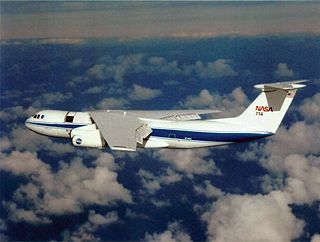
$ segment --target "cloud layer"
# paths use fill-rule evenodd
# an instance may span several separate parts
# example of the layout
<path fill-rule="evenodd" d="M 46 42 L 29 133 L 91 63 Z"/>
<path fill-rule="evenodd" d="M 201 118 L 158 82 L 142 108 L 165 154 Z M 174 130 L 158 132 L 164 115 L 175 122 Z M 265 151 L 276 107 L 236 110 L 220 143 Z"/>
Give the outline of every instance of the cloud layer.
<path fill-rule="evenodd" d="M 257 195 L 253 196 L 247 195 L 228 195 L 221 198 L 212 205 L 212 210 L 202 215 L 202 218 L 209 223 L 207 232 L 209 236 L 210 241 L 266 241 L 270 241 L 288 242 L 296 238 L 301 234 L 304 225 L 303 221 L 299 220 L 293 215 L 285 197 L 282 193 L 274 192 L 267 195 Z"/>
<path fill-rule="evenodd" d="M 12 240 L 129 240 L 172 241 L 211 240 L 240 241 L 273 240 L 282 241 L 319 239 L 317 232 L 320 177 L 319 154 L 319 96 L 317 82 L 309 82 L 307 87 L 299 91 L 277 135 L 258 142 L 235 145 L 224 148 L 185 150 L 142 150 L 136 153 L 108 153 L 108 150 L 82 149 L 73 147 L 69 140 L 57 139 L 38 135 L 27 130 L 23 125 L 26 118 L 42 108 L 73 110 L 86 110 L 96 108 L 160 109 L 193 108 L 221 109 L 226 117 L 239 114 L 257 94 L 251 86 L 259 81 L 265 82 L 284 78 L 317 78 L 319 71 L 317 67 L 318 38 L 303 35 L 299 37 L 225 37 L 198 40 L 192 39 L 138 40 L 134 41 L 98 40 L 75 41 L 69 40 L 51 40 L 9 41 L 4 44 L 2 83 L 0 122 L 1 129 L 0 148 L 1 197 L 0 214 L 0 237 Z"/>
<path fill-rule="evenodd" d="M 315 3 L 264 3 L 254 4 L 246 3 L 234 4 L 219 2 L 221 3 L 172 3 L 168 2 L 158 3 L 133 3 L 129 2 L 123 3 L 88 2 L 74 3 L 51 2 L 39 4 L 31 3 L 16 4 L 8 2 L 3 4 L 1 11 L 2 18 L 1 25 L 2 32 L 1 39 L 31 38 L 62 38 L 62 43 L 79 43 L 79 38 L 98 37 L 136 38 L 149 37 L 204 37 L 231 34 L 259 34 L 305 32 L 314 32 L 319 33 L 319 17 L 318 13 L 319 5 Z"/>
<path fill-rule="evenodd" d="M 83 207 L 91 204 L 106 205 L 111 205 L 117 201 L 121 201 L 129 203 L 133 201 L 129 191 L 117 182 L 117 173 L 114 171 L 118 169 L 114 162 L 112 156 L 105 154 L 101 154 L 94 163 L 96 167 L 90 168 L 84 166 L 81 159 L 75 159 L 69 164 L 61 161 L 58 172 L 54 172 L 47 164 L 37 158 L 35 154 L 28 152 L 23 152 L 15 151 L 7 155 L 2 155 L 2 161 L 0 165 L 0 169 L 29 179 L 28 183 L 19 187 L 14 194 L 14 200 L 9 202 L 5 202 L 5 206 L 8 210 L 12 221 L 25 221 L 31 223 L 47 223 L 51 221 L 46 216 L 53 215 L 59 215 L 71 213 L 78 213 L 82 211 Z M 17 207 L 25 203 L 29 203 L 28 210 Z"/>

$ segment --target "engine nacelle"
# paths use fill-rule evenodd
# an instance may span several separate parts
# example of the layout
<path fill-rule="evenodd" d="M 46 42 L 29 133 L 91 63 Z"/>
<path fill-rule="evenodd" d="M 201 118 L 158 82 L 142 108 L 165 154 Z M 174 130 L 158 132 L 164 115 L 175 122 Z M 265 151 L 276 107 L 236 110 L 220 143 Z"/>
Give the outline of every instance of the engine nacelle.
<path fill-rule="evenodd" d="M 77 128 L 72 130 L 71 135 L 72 139 L 72 143 L 74 146 L 87 147 L 97 148 L 101 148 L 105 146 L 105 142 L 103 138 L 104 137 L 101 137 L 100 131 L 96 129 L 92 130 L 89 130 L 91 129 L 87 127 L 85 128 Z"/>

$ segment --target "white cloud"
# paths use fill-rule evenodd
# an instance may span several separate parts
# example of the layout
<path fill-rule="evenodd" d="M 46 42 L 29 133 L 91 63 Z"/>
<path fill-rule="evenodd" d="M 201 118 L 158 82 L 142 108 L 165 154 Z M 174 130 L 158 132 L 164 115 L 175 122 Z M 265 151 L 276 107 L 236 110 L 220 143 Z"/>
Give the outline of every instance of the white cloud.
<path fill-rule="evenodd" d="M 274 190 L 282 190 L 284 187 L 284 176 L 283 174 L 279 174 L 273 175 L 267 174 L 260 177 L 259 176 L 260 186 L 261 188 L 263 193 L 269 193 Z"/>
<path fill-rule="evenodd" d="M 271 175 L 266 179 L 262 185 L 264 190 L 280 189 L 290 197 L 290 203 L 299 204 L 311 203 L 320 200 L 320 192 L 316 188 L 320 186 L 320 145 L 319 141 L 320 133 L 320 127 L 318 124 L 318 114 L 308 116 L 308 123 L 300 121 L 295 122 L 288 128 L 280 127 L 276 135 L 271 138 L 265 143 L 258 145 L 251 145 L 249 149 L 238 156 L 244 160 L 258 160 L 260 164 L 270 171 Z M 317 100 L 318 93 L 316 95 L 303 101 L 301 106 L 297 108 L 303 115 L 310 109 L 311 105 L 311 100 Z"/>
<path fill-rule="evenodd" d="M 299 106 L 299 110 L 305 120 L 309 122 L 318 122 L 316 121 L 320 120 L 320 93 L 318 93 L 313 96 L 309 98 L 304 99 L 302 103 L 303 104 Z"/>
<path fill-rule="evenodd" d="M 90 210 L 89 213 L 88 217 L 88 221 L 79 226 L 76 230 L 71 233 L 69 231 L 65 231 L 63 234 L 63 240 L 78 242 L 83 241 L 98 241 L 102 240 L 100 238 L 95 236 L 94 233 L 100 229 L 105 227 L 111 224 L 118 222 L 119 220 L 117 212 L 110 212 L 104 215 L 96 213 L 94 210 Z"/>
<path fill-rule="evenodd" d="M 110 212 L 105 215 L 97 214 L 94 210 L 90 210 L 88 219 L 91 224 L 94 225 L 100 226 L 101 225 L 106 225 L 117 222 L 118 220 L 118 216 L 117 212 Z"/>
<path fill-rule="evenodd" d="M 99 103 L 95 106 L 99 109 L 116 109 L 125 108 L 125 107 L 128 103 L 128 101 L 123 98 L 105 98 L 98 102 Z"/>
<path fill-rule="evenodd" d="M 145 237 L 145 240 L 149 242 L 190 242 L 192 241 L 190 235 L 183 231 L 182 227 L 181 226 L 178 222 L 172 222 L 174 223 L 169 223 L 168 226 L 167 230 L 159 234 L 160 233 L 154 233 L 151 235 L 147 233 Z"/>
<path fill-rule="evenodd" d="M 289 68 L 286 63 L 279 63 L 276 70 L 275 69 L 274 76 L 276 78 L 290 78 L 294 77 L 295 74 L 294 73 L 292 69 L 289 69 Z"/>
<path fill-rule="evenodd" d="M 4 207 L 7 209 L 9 215 L 9 219 L 14 222 L 24 222 L 32 224 L 46 224 L 51 223 L 51 220 L 46 217 L 43 217 L 38 215 L 32 210 L 26 210 L 22 208 L 17 208 L 17 206 L 15 203 L 11 202 L 3 202 Z"/>
<path fill-rule="evenodd" d="M 70 87 L 74 87 L 78 84 L 88 82 L 90 82 L 90 78 L 87 77 L 89 76 L 74 76 L 70 78 L 72 79 L 65 84 Z"/>
<path fill-rule="evenodd" d="M 20 118 L 26 118 L 36 113 L 37 110 L 35 108 L 31 107 L 29 107 L 26 109 L 21 106 L 12 106 L 14 107 L 9 107 L 4 109 L 1 111 L 0 112 L 0 120 L 7 122 L 15 121 Z"/>
<path fill-rule="evenodd" d="M 320 242 L 320 234 L 314 234 L 311 239 L 311 242 Z"/>
<path fill-rule="evenodd" d="M 8 239 L 7 235 L 5 235 L 5 231 L 7 230 L 7 226 L 5 221 L 2 219 L 0 219 L 0 241 L 9 241 L 9 237 Z"/>
<path fill-rule="evenodd" d="M 213 159 L 209 158 L 211 152 L 207 149 L 181 150 L 169 150 L 163 149 L 155 152 L 154 155 L 161 160 L 165 161 L 172 165 L 175 170 L 186 173 L 190 178 L 195 174 L 207 174 L 218 175 L 222 172 L 217 168 Z"/>
<path fill-rule="evenodd" d="M 281 127 L 278 129 L 277 134 L 269 139 L 265 144 L 256 145 L 251 145 L 249 149 L 238 155 L 244 160 L 250 159 L 252 160 L 256 159 L 260 159 L 261 164 L 265 167 L 274 172 L 283 172 L 285 169 L 283 161 L 285 157 L 291 154 L 298 154 L 302 155 L 315 154 L 319 154 L 320 152 L 319 137 L 320 133 L 320 129 L 319 125 L 315 124 L 306 124 L 305 122 L 301 122 L 297 122 L 292 124 L 289 128 Z"/>
<path fill-rule="evenodd" d="M 150 172 L 143 170 L 140 169 L 138 173 L 139 176 L 142 177 L 141 182 L 142 180 L 143 187 L 150 193 L 154 193 L 160 189 L 161 188 L 160 183 L 161 182 L 155 179 L 154 178 L 153 174 L 150 173 Z"/>
<path fill-rule="evenodd" d="M 293 155 L 295 154 L 287 156 L 284 160 L 284 164 L 285 170 L 288 176 L 286 179 L 286 185 L 284 190 L 290 194 L 294 203 L 297 204 L 311 203 L 314 201 L 320 201 L 320 156 L 311 156 L 305 157 L 301 155 Z"/>
<path fill-rule="evenodd" d="M 37 158 L 35 154 L 28 152 L 21 152 L 15 151 L 7 155 L 2 154 L 2 158 L 0 164 L 0 169 L 14 174 L 15 175 L 28 177 L 28 183 L 19 186 L 17 190 L 14 192 L 13 201 L 9 203 L 8 209 L 14 214 L 14 210 L 19 214 L 23 213 L 23 217 L 10 217 L 14 221 L 21 220 L 40 223 L 41 221 L 48 222 L 48 216 L 81 212 L 84 206 L 95 204 L 108 206 L 118 201 L 132 203 L 130 192 L 117 182 L 117 174 L 115 171 L 118 167 L 114 162 L 113 157 L 108 154 L 101 153 L 95 162 L 93 167 L 86 167 L 80 158 L 72 160 L 70 164 L 60 162 L 58 170 L 55 172 L 46 164 Z M 22 207 L 19 207 L 20 203 Z"/>
<path fill-rule="evenodd" d="M 23 92 L 18 90 L 5 90 L 7 91 L 2 90 L 2 94 L 0 98 L 0 100 L 5 99 L 15 99 L 21 97 L 23 94 Z"/>
<path fill-rule="evenodd" d="M 141 61 L 142 61 L 143 55 L 139 54 L 132 54 L 124 56 L 119 56 L 113 61 L 114 63 L 108 65 L 104 64 L 96 64 L 90 68 L 86 71 L 86 75 L 92 78 L 94 78 L 98 80 L 106 80 L 109 78 L 113 78 L 119 85 L 119 83 L 123 83 L 125 76 L 128 72 L 135 71 L 139 70 Z"/>
<path fill-rule="evenodd" d="M 150 172 L 143 169 L 140 169 L 138 173 L 137 172 L 138 175 L 141 179 L 143 186 L 146 190 L 148 193 L 152 194 L 161 189 L 161 184 L 166 185 L 174 183 L 181 181 L 182 177 L 180 174 L 176 173 L 171 169 L 167 167 L 166 173 L 162 175 L 158 176 L 157 176 Z"/>
<path fill-rule="evenodd" d="M 45 148 L 43 147 L 47 147 L 52 144 L 52 141 L 47 136 L 43 136 L 35 133 L 29 130 L 25 127 L 20 126 L 22 127 L 13 128 L 9 136 L 9 138 L 11 142 L 13 147 L 17 150 L 21 150 L 36 151 L 43 149 Z"/>
<path fill-rule="evenodd" d="M 212 185 L 209 180 L 205 180 L 207 181 L 204 181 L 204 186 L 199 185 L 195 185 L 194 188 L 194 189 L 196 193 L 204 195 L 207 198 L 218 198 L 224 195 L 224 192 L 220 189 Z"/>
<path fill-rule="evenodd" d="M 231 65 L 232 61 L 224 59 L 219 59 L 213 62 L 207 62 L 209 63 L 205 64 L 204 65 L 202 61 L 198 61 L 193 65 L 188 66 L 184 69 L 189 73 L 191 72 L 195 72 L 202 78 L 212 78 L 227 77 L 227 76 L 231 77 L 237 75 L 237 73 L 233 68 Z"/>
<path fill-rule="evenodd" d="M 222 95 L 216 94 L 212 94 L 206 89 L 204 89 L 197 95 L 188 96 L 184 101 L 180 102 L 180 106 L 188 108 L 208 108 L 216 110 L 221 110 L 223 111 L 222 115 L 225 117 L 230 116 L 234 116 L 239 114 L 248 106 L 249 102 L 248 98 L 240 87 L 234 89 L 231 93 Z"/>
<path fill-rule="evenodd" d="M 172 169 L 168 168 L 166 169 L 166 173 L 160 177 L 160 181 L 165 184 L 169 184 L 178 182 L 182 180 L 182 176 L 178 173 L 174 172 Z"/>
<path fill-rule="evenodd" d="M 62 9 L 58 12 L 50 9 L 51 5 L 45 3 L 40 11 L 30 14 L 32 7 L 26 7 L 17 11 L 11 10 L 3 17 L 3 32 L 1 36 L 3 40 L 35 38 L 67 38 L 71 40 L 81 38 L 118 38 L 123 41 L 134 38 L 172 37 L 185 37 L 190 38 L 227 35 L 260 35 L 274 33 L 302 33 L 306 32 L 313 33 L 319 33 L 318 22 L 319 22 L 317 2 L 309 4 L 298 3 L 290 4 L 261 4 L 257 5 L 251 4 L 246 9 L 241 5 L 222 5 L 217 8 L 214 4 L 207 3 L 202 5 L 172 4 L 159 5 L 155 4 L 141 6 L 130 3 L 109 7 L 110 3 L 100 4 L 99 9 L 92 8 L 91 2 L 81 2 L 81 9 L 78 2 L 72 2 L 67 5 L 61 6 L 54 5 L 54 9 Z M 17 20 L 14 14 L 19 11 L 20 16 Z M 44 15 L 47 22 L 39 21 Z M 10 9 L 15 9 L 16 5 L 10 5 Z"/>
<path fill-rule="evenodd" d="M 125 214 L 128 218 L 137 219 L 147 219 L 145 220 L 151 219 L 146 215 L 141 213 L 137 213 L 128 208 L 126 208 L 126 212 Z"/>
<path fill-rule="evenodd" d="M 7 209 L 10 221 L 17 222 L 23 221 L 31 224 L 50 223 L 50 215 L 58 215 L 79 212 L 86 206 L 92 204 L 96 204 L 108 206 L 117 202 L 121 201 L 130 203 L 132 200 L 130 192 L 117 182 L 117 174 L 115 171 L 119 168 L 111 155 L 99 152 L 99 155 L 90 168 L 85 166 L 81 159 L 76 159 L 69 164 L 61 161 L 57 170 L 53 170 L 49 165 L 37 158 L 36 151 L 45 150 L 55 155 L 64 154 L 75 151 L 74 147 L 69 144 L 59 143 L 54 142 L 47 137 L 36 134 L 23 127 L 18 126 L 13 128 L 9 135 L 1 137 L 0 141 L 1 147 L 1 151 L 6 153 L 0 153 L 0 169 L 11 173 L 17 176 L 23 176 L 27 178 L 27 183 L 19 185 L 14 192 L 10 201 L 3 201 L 3 206 Z M 16 120 L 21 117 L 29 116 L 32 111 L 33 115 L 33 108 L 25 109 L 18 106 L 9 109 L 11 119 Z M 93 157 L 97 156 L 96 152 Z"/>
<path fill-rule="evenodd" d="M 38 97 L 36 97 L 34 102 L 32 104 L 33 107 L 42 108 L 48 106 L 46 105 L 50 105 L 63 102 L 71 98 L 73 94 L 69 93 L 53 92 L 47 92 L 49 93 L 44 93 Z"/>
<path fill-rule="evenodd" d="M 167 62 L 165 58 L 157 56 L 152 56 L 154 57 L 150 57 L 148 60 L 148 62 L 149 64 L 158 66 L 159 65 L 163 65 Z"/>
<path fill-rule="evenodd" d="M 182 74 L 188 74 L 182 69 L 184 68 L 180 68 L 177 61 L 175 60 L 168 62 L 165 58 L 156 56 L 152 57 L 151 56 L 148 60 L 148 64 L 150 65 L 144 65 L 142 70 L 146 72 L 151 74 L 158 73 L 167 73 L 171 75 Z"/>
<path fill-rule="evenodd" d="M 35 133 L 27 129 L 28 128 L 18 126 L 18 127 L 12 129 L 11 133 L 8 137 L 11 144 L 11 148 L 18 150 L 27 150 L 33 152 L 43 150 L 50 151 L 50 154 L 57 155 L 69 153 L 75 153 L 75 148 L 69 143 L 67 144 L 58 142 L 54 142 L 49 138 L 47 136 L 43 136 Z"/>
<path fill-rule="evenodd" d="M 74 68 L 78 67 L 82 65 L 84 63 L 82 58 L 76 58 L 78 59 L 73 59 L 73 60 L 69 62 L 69 65 Z"/>
<path fill-rule="evenodd" d="M 32 40 L 33 42 L 33 44 L 58 44 L 67 45 L 65 44 L 72 45 L 77 45 L 85 43 L 86 40 L 81 38 L 49 38 L 45 39 Z"/>
<path fill-rule="evenodd" d="M 2 219 L 0 219 L 0 231 L 2 231 L 7 230 L 7 226 L 4 220 Z"/>
<path fill-rule="evenodd" d="M 169 200 L 159 200 L 152 198 L 148 200 L 151 201 L 149 202 L 155 206 L 155 207 L 159 208 L 167 206 L 170 206 L 171 204 Z"/>
<path fill-rule="evenodd" d="M 106 68 L 108 67 L 104 64 L 96 64 L 90 68 L 86 71 L 86 74 L 90 77 L 92 77 L 99 80 L 102 80 L 106 78 L 108 74 Z"/>
<path fill-rule="evenodd" d="M 33 174 L 35 174 L 40 177 L 38 178 L 40 179 L 44 179 L 45 177 L 49 177 L 50 171 L 50 167 L 46 164 L 38 159 L 37 158 L 35 154 L 28 151 L 24 152 L 14 151 L 6 157 L 2 157 L 2 161 L 0 163 L 0 169 L 3 170 L 8 171 L 14 174 L 15 175 L 22 175 L 29 176 Z"/>
<path fill-rule="evenodd" d="M 161 95 L 162 94 L 161 90 L 148 88 L 135 84 L 133 85 L 133 89 L 129 90 L 129 98 L 132 100 L 138 101 L 143 100 L 147 100 L 155 98 Z"/>
<path fill-rule="evenodd" d="M 235 71 L 234 70 L 230 64 L 233 63 L 229 60 L 223 59 L 218 59 L 212 63 L 208 63 L 208 65 L 207 67 L 210 74 L 215 76 L 216 77 L 230 76 L 234 76 L 237 75 L 237 72 Z"/>
<path fill-rule="evenodd" d="M 245 151 L 252 154 L 255 153 L 254 157 L 275 176 L 273 178 L 269 177 L 268 181 L 264 181 L 262 189 L 267 190 L 274 189 L 281 189 L 287 193 L 291 198 L 291 202 L 297 204 L 310 203 L 320 200 L 320 195 L 318 187 L 320 186 L 320 159 L 319 157 L 320 151 L 318 139 L 319 135 L 319 130 L 315 129 L 313 125 L 307 126 L 303 123 L 296 123 L 293 127 L 283 133 L 281 133 L 273 139 L 255 150 Z M 244 155 L 242 158 L 246 157 L 248 155 Z"/>
<path fill-rule="evenodd" d="M 265 192 L 273 191 L 266 195 L 225 195 L 218 189 L 212 186 L 209 181 L 203 186 L 194 186 L 195 191 L 208 197 L 219 197 L 218 201 L 212 205 L 211 209 L 203 215 L 203 219 L 208 222 L 208 231 L 209 239 L 215 241 L 290 241 L 300 236 L 303 228 L 303 221 L 297 219 L 292 212 L 288 204 L 301 204 L 310 203 L 320 200 L 320 195 L 318 187 L 320 186 L 320 159 L 319 161 L 320 147 L 319 143 L 320 129 L 318 123 L 319 115 L 317 111 L 318 99 L 318 93 L 310 98 L 306 99 L 298 109 L 307 119 L 308 123 L 304 122 L 295 122 L 289 128 L 281 127 L 275 136 L 270 139 L 264 144 L 253 143 L 247 151 L 240 156 L 245 160 L 259 160 L 261 164 L 269 170 L 273 176 L 269 175 L 262 180 Z M 185 102 L 191 106 L 208 104 L 214 101 L 214 96 L 207 91 L 202 91 L 199 96 L 190 98 Z M 272 190 L 282 189 L 277 191 Z"/>
<path fill-rule="evenodd" d="M 89 88 L 86 90 L 81 93 L 83 94 L 96 94 L 101 93 L 104 89 L 104 87 L 102 86 L 96 86 Z"/>
<path fill-rule="evenodd" d="M 195 96 L 188 96 L 184 102 L 183 100 L 182 106 L 193 108 L 208 107 L 214 104 L 214 96 L 210 94 L 210 92 L 206 89 L 204 89 L 200 91 L 199 95 Z"/>
<path fill-rule="evenodd" d="M 304 224 L 303 221 L 297 219 L 292 213 L 291 209 L 288 205 L 288 200 L 284 193 L 280 192 L 273 192 L 267 195 L 230 195 L 224 196 L 217 200 L 212 206 L 211 210 L 203 214 L 202 219 L 208 223 L 207 233 L 210 241 L 226 241 L 230 242 L 235 241 L 239 242 L 243 241 L 247 242 L 264 241 L 269 241 L 288 242 L 298 237 L 302 232 Z"/>
<path fill-rule="evenodd" d="M 142 61 L 145 55 L 137 53 L 135 54 L 131 54 L 119 56 L 116 58 L 116 62 L 121 65 L 127 67 L 125 68 L 129 69 L 133 66 L 139 66 Z"/>
<path fill-rule="evenodd" d="M 144 56 L 140 54 L 132 54 L 134 55 L 119 56 L 110 60 L 108 56 L 108 64 L 100 63 L 94 65 L 86 71 L 85 76 L 87 76 L 99 80 L 107 80 L 108 78 L 112 78 L 117 82 L 112 84 L 118 89 L 122 87 L 118 85 L 123 84 L 126 74 L 131 73 L 136 73 L 141 72 L 153 74 L 158 73 L 167 73 L 171 75 L 180 75 L 189 76 L 192 71 L 202 78 L 211 78 L 237 75 L 237 72 L 233 70 L 230 60 L 220 59 L 213 62 L 203 63 L 200 60 L 193 64 L 185 66 L 179 66 L 178 62 L 175 60 L 168 62 L 165 58 L 157 56 L 150 57 L 147 62 L 143 62 Z M 147 100 L 161 95 L 161 91 L 156 89 L 152 89 L 140 86 L 135 84 L 132 89 L 128 90 L 132 92 L 129 96 L 133 100 Z M 81 77 L 79 81 L 83 81 Z"/>
<path fill-rule="evenodd" d="M 266 144 L 265 149 L 266 153 L 271 156 L 272 154 L 284 157 L 285 156 L 291 154 L 308 154 L 312 153 L 315 154 L 320 153 L 320 149 L 319 142 L 317 142 L 320 134 L 320 126 L 316 124 L 311 124 L 309 125 L 304 122 L 296 122 L 287 129 L 281 128 L 273 138 Z"/>
<path fill-rule="evenodd" d="M 10 149 L 12 144 L 11 143 L 8 137 L 4 136 L 5 137 L 0 137 L 0 152 L 2 152 Z"/>

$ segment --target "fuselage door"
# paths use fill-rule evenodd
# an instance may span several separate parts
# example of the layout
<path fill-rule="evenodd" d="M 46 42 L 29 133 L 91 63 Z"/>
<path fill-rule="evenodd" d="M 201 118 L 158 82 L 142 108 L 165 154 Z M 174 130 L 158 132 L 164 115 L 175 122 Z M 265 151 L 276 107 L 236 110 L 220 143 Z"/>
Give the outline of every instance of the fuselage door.
<path fill-rule="evenodd" d="M 65 117 L 65 122 L 70 123 L 72 123 L 74 119 L 74 117 L 76 113 L 77 112 L 68 112 Z"/>

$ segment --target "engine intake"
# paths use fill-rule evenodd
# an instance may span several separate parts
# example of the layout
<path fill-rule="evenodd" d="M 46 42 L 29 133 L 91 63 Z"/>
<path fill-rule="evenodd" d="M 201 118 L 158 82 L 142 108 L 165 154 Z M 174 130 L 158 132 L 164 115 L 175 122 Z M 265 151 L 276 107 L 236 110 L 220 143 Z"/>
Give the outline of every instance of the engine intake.
<path fill-rule="evenodd" d="M 72 139 L 72 143 L 74 146 L 87 147 L 97 148 L 101 148 L 105 146 L 105 142 L 98 129 L 95 129 L 95 125 L 91 125 L 78 128 L 72 130 L 71 135 Z"/>

